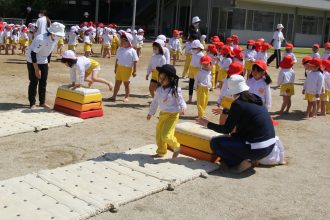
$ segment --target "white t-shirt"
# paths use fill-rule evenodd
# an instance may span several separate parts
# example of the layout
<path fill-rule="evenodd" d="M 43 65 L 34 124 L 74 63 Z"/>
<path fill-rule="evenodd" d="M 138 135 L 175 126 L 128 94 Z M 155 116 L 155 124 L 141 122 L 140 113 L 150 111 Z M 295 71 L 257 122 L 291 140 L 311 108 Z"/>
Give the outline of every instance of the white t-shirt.
<path fill-rule="evenodd" d="M 210 88 L 212 88 L 211 77 L 211 71 L 207 71 L 203 69 L 200 69 L 195 76 L 194 88 L 197 88 L 197 86 L 205 87 Z"/>
<path fill-rule="evenodd" d="M 316 94 L 320 95 L 322 91 L 322 86 L 324 86 L 324 75 L 319 71 L 315 72 L 311 72 L 308 74 L 306 79 L 304 85 L 305 94 Z"/>
<path fill-rule="evenodd" d="M 118 60 L 117 64 L 123 66 L 128 67 L 132 67 L 134 63 L 134 62 L 139 60 L 136 50 L 132 48 L 126 48 L 120 47 L 118 50 L 116 55 L 116 59 Z"/>
<path fill-rule="evenodd" d="M 293 83 L 294 83 L 295 78 L 295 74 L 293 69 L 291 68 L 281 68 L 278 75 L 278 85 Z"/>
<path fill-rule="evenodd" d="M 160 54 L 153 54 L 150 60 L 147 70 L 147 75 L 151 75 L 150 74 L 153 69 L 156 69 L 156 67 L 160 67 L 164 65 L 165 63 L 166 65 L 166 59 L 164 55 Z"/>
<path fill-rule="evenodd" d="M 91 44 L 91 41 L 89 36 L 84 36 L 84 43 Z"/>
<path fill-rule="evenodd" d="M 77 40 L 78 36 L 76 32 L 74 31 L 70 31 L 68 35 L 68 45 L 77 45 Z"/>
<path fill-rule="evenodd" d="M 2 32 L 4 31 L 0 32 L 0 44 L 3 44 L 4 42 L 4 32 Z"/>
<path fill-rule="evenodd" d="M 248 91 L 258 96 L 262 99 L 263 103 L 264 106 L 269 110 L 271 107 L 271 94 L 270 85 L 266 83 L 264 79 L 262 78 L 258 80 L 255 80 L 253 77 L 247 80 L 247 85 L 250 87 Z"/>
<path fill-rule="evenodd" d="M 85 74 L 86 70 L 90 67 L 91 63 L 89 58 L 87 58 L 84 56 L 80 57 L 77 57 L 77 63 L 70 68 L 70 76 L 71 82 L 78 82 L 82 85 L 84 82 Z M 78 81 L 77 80 L 76 76 L 78 73 Z"/>
<path fill-rule="evenodd" d="M 48 17 L 44 16 L 40 18 L 39 17 L 36 23 L 37 30 L 36 35 L 37 37 L 40 33 L 41 34 L 47 33 L 47 18 Z"/>
<path fill-rule="evenodd" d="M 283 33 L 280 31 L 275 31 L 273 35 L 273 40 L 274 38 L 273 45 L 274 49 L 279 49 L 281 48 L 281 44 L 284 39 Z"/>
<path fill-rule="evenodd" d="M 58 40 L 56 40 L 52 41 L 51 37 L 46 34 L 40 34 L 33 40 L 31 45 L 28 47 L 27 58 L 27 62 L 32 63 L 31 53 L 32 51 L 36 53 L 37 63 L 40 64 L 47 64 L 48 62 L 48 57 L 56 47 Z"/>
<path fill-rule="evenodd" d="M 103 40 L 103 44 L 106 45 L 110 45 L 113 37 L 111 37 L 113 36 L 105 33 L 102 35 Z"/>
<path fill-rule="evenodd" d="M 191 66 L 194 67 L 199 67 L 201 66 L 200 61 L 201 57 L 205 56 L 204 55 L 202 51 L 197 52 L 199 53 L 193 53 L 192 55 Z"/>
<path fill-rule="evenodd" d="M 166 60 L 166 64 L 170 64 L 170 53 L 168 48 L 167 47 L 163 47 L 163 52 Z"/>

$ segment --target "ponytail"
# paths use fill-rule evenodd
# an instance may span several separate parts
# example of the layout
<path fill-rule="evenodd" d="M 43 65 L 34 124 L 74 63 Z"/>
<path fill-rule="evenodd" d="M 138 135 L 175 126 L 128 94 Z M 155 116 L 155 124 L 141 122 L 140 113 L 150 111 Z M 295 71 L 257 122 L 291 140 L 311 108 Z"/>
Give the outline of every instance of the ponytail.
<path fill-rule="evenodd" d="M 271 84 L 272 82 L 270 75 L 266 72 L 265 73 L 265 78 L 264 79 L 267 85 Z M 251 75 L 252 75 L 252 74 L 251 73 Z"/>

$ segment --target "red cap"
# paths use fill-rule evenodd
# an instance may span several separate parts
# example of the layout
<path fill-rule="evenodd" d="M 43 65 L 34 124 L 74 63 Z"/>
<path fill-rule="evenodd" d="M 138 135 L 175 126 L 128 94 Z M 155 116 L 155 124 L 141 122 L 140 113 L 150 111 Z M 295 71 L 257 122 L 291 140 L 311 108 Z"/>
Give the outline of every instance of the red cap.
<path fill-rule="evenodd" d="M 313 47 L 315 47 L 319 49 L 320 47 L 320 45 L 318 44 L 313 44 Z"/>
<path fill-rule="evenodd" d="M 248 40 L 247 43 L 247 45 L 255 45 L 255 41 L 253 40 Z"/>
<path fill-rule="evenodd" d="M 99 23 L 98 26 L 98 27 L 103 28 L 104 26 L 104 24 L 103 23 Z"/>
<path fill-rule="evenodd" d="M 233 53 L 235 57 L 235 58 L 242 59 L 244 58 L 244 54 L 242 53 L 243 49 L 240 47 L 236 47 L 233 49 Z"/>
<path fill-rule="evenodd" d="M 264 38 L 261 38 L 257 39 L 257 41 L 262 43 L 265 42 Z"/>
<path fill-rule="evenodd" d="M 234 39 L 238 39 L 238 36 L 236 35 L 232 35 L 231 38 Z"/>
<path fill-rule="evenodd" d="M 229 37 L 230 38 L 226 38 L 226 43 L 231 43 L 229 42 L 233 41 L 233 39 Z"/>
<path fill-rule="evenodd" d="M 267 65 L 265 61 L 263 60 L 257 60 L 252 64 L 255 65 L 256 65 L 262 69 L 266 72 L 267 70 Z"/>
<path fill-rule="evenodd" d="M 25 33 L 26 33 L 28 29 L 26 28 L 28 27 L 24 27 L 23 29 L 22 27 L 22 32 Z"/>
<path fill-rule="evenodd" d="M 179 31 L 177 30 L 173 30 L 173 36 L 178 36 L 179 35 Z"/>
<path fill-rule="evenodd" d="M 88 22 L 84 22 L 83 25 L 84 26 L 88 26 Z"/>
<path fill-rule="evenodd" d="M 218 36 L 214 36 L 211 38 L 212 42 L 220 42 L 220 38 Z"/>
<path fill-rule="evenodd" d="M 330 73 L 330 60 L 322 60 L 322 64 L 325 70 Z"/>
<path fill-rule="evenodd" d="M 324 48 L 330 48 L 330 42 L 326 42 L 324 45 Z"/>
<path fill-rule="evenodd" d="M 91 20 L 89 23 L 89 26 L 93 26 L 93 22 Z"/>
<path fill-rule="evenodd" d="M 262 47 L 262 42 L 258 41 L 256 41 L 255 44 L 255 48 L 256 52 L 260 52 Z"/>
<path fill-rule="evenodd" d="M 311 66 L 318 67 L 322 68 L 322 60 L 319 58 L 313 58 L 312 60 L 308 62 L 308 65 Z"/>
<path fill-rule="evenodd" d="M 281 62 L 280 63 L 280 67 L 283 68 L 291 68 L 293 65 L 293 60 L 292 56 L 285 56 Z"/>
<path fill-rule="evenodd" d="M 294 44 L 288 43 L 286 45 L 287 50 L 288 49 L 293 49 L 294 46 L 292 45 Z"/>
<path fill-rule="evenodd" d="M 229 46 L 225 45 L 221 48 L 221 55 L 223 55 L 224 56 L 229 54 L 229 55 L 233 57 L 233 54 Z"/>
<path fill-rule="evenodd" d="M 238 62 L 232 62 L 229 66 L 229 68 L 227 72 L 227 73 L 229 76 L 237 74 L 241 74 L 243 71 L 243 67 L 242 63 Z"/>
<path fill-rule="evenodd" d="M 210 56 L 206 55 L 205 54 L 202 58 L 201 56 L 200 63 L 203 64 L 208 64 L 212 62 L 212 58 Z"/>
<path fill-rule="evenodd" d="M 269 43 L 265 42 L 264 42 L 261 47 L 261 51 L 264 52 L 265 52 L 271 48 L 272 47 Z"/>
<path fill-rule="evenodd" d="M 237 35 L 232 35 L 231 37 L 232 39 L 234 44 L 237 45 L 239 44 L 239 39 Z"/>
<path fill-rule="evenodd" d="M 6 30 L 11 30 L 11 26 L 7 25 L 6 28 Z"/>
<path fill-rule="evenodd" d="M 311 56 L 305 56 L 304 58 L 303 56 L 302 63 L 304 65 L 306 64 L 313 59 L 312 58 Z"/>
<path fill-rule="evenodd" d="M 207 50 L 210 51 L 213 49 L 216 49 L 216 46 L 213 44 L 209 44 Z"/>
<path fill-rule="evenodd" d="M 108 27 L 113 28 L 115 26 L 113 24 L 109 24 Z"/>
<path fill-rule="evenodd" d="M 224 43 L 219 41 L 218 42 L 214 42 L 214 44 L 218 50 L 221 49 L 224 45 Z"/>

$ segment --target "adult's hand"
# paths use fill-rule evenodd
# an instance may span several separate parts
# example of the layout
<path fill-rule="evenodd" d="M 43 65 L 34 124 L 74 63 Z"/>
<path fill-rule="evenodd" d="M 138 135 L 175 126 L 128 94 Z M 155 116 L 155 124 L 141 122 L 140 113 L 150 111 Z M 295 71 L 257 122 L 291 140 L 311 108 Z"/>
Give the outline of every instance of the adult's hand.
<path fill-rule="evenodd" d="M 217 108 L 212 109 L 212 112 L 214 115 L 218 115 L 222 114 L 223 110 L 224 109 L 220 106 Z"/>
<path fill-rule="evenodd" d="M 209 122 L 207 119 L 200 117 L 196 119 L 196 123 L 205 127 L 207 127 L 207 125 Z"/>

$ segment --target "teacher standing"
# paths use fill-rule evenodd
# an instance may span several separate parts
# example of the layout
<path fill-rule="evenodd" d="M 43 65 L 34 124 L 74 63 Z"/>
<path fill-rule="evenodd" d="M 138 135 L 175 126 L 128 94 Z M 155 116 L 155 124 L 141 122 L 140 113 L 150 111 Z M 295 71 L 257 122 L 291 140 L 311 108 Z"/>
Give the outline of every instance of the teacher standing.
<path fill-rule="evenodd" d="M 281 60 L 281 50 L 280 52 L 282 42 L 286 40 L 285 39 L 283 35 L 282 31 L 284 27 L 282 24 L 278 24 L 277 26 L 277 30 L 274 32 L 273 37 L 273 38 L 270 44 L 272 44 L 274 49 L 274 53 L 268 58 L 267 62 L 268 66 L 276 57 L 276 66 L 277 70 L 279 68 L 279 64 Z"/>
<path fill-rule="evenodd" d="M 210 145 L 214 153 L 221 157 L 221 162 L 226 164 L 229 167 L 236 167 L 238 172 L 244 171 L 252 166 L 251 160 L 259 160 L 269 155 L 272 151 L 276 143 L 275 132 L 271 119 L 267 110 L 263 105 L 261 98 L 249 92 L 249 88 L 246 84 L 244 77 L 237 75 L 233 75 L 228 80 L 228 87 L 231 94 L 234 94 L 235 101 L 233 102 L 229 111 L 227 120 L 224 125 L 219 125 L 202 118 L 197 119 L 197 123 L 217 132 L 225 134 L 231 134 L 231 136 L 224 136 L 214 137 L 211 141 Z"/>

